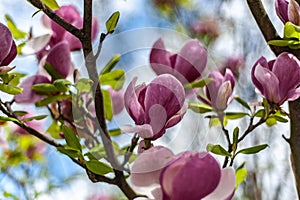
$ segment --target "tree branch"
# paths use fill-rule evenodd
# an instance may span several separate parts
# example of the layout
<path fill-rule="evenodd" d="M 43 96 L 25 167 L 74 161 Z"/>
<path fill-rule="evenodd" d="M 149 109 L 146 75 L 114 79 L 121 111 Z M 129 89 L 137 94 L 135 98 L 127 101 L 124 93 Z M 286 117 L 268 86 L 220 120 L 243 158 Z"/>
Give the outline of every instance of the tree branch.
<path fill-rule="evenodd" d="M 69 23 L 59 16 L 53 11 L 43 3 L 39 0 L 28 0 L 32 5 L 41 10 L 51 19 L 55 22 L 61 26 L 66 30 L 78 38 L 82 38 L 83 36 L 81 30 L 77 28 L 71 24 Z"/>
<path fill-rule="evenodd" d="M 290 144 L 292 165 L 296 182 L 296 185 L 298 194 L 298 198 L 300 198 L 300 99 L 295 100 L 297 101 L 289 102 L 290 120 L 290 127 L 291 125 L 289 144 Z M 278 35 L 262 4 L 260 0 L 247 0 L 248 5 L 266 41 L 266 42 L 270 40 L 277 39 Z M 277 57 L 281 52 L 289 52 L 295 55 L 300 60 L 300 50 L 293 50 L 286 47 L 279 47 L 271 46 L 271 49 Z M 300 4 L 300 0 L 296 1 Z"/>

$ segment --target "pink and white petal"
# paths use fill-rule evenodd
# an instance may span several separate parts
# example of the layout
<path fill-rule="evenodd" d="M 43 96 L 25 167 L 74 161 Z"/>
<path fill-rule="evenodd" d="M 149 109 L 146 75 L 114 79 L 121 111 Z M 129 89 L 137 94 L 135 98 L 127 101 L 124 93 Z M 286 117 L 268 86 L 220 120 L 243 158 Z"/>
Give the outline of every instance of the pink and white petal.
<path fill-rule="evenodd" d="M 234 168 L 229 167 L 227 168 L 222 169 L 221 174 L 221 178 L 219 183 L 215 190 L 211 193 L 203 198 L 202 200 L 224 200 L 231 196 L 235 189 L 235 180 L 236 180 Z"/>
<path fill-rule="evenodd" d="M 134 126 L 128 125 L 124 125 L 120 127 L 122 133 L 137 133 L 140 137 L 145 138 L 150 138 L 154 136 L 152 128 L 149 124 L 144 124 L 142 125 L 138 125 Z"/>
<path fill-rule="evenodd" d="M 132 166 L 131 171 L 131 178 L 130 178 L 132 183 L 137 186 L 149 186 L 153 184 L 158 184 L 159 182 L 159 178 L 161 170 L 166 166 L 168 162 L 172 159 L 174 155 L 171 150 L 161 146 L 156 146 L 158 147 L 152 147 L 149 149 L 138 155 Z"/>
<path fill-rule="evenodd" d="M 165 126 L 165 128 L 173 127 L 174 126 L 181 121 L 186 112 L 188 108 L 188 104 L 186 103 L 184 103 L 184 104 L 178 113 L 177 113 L 168 120 Z"/>
<path fill-rule="evenodd" d="M 1 49 L 0 54 L 0 64 L 1 66 L 4 59 L 8 56 L 11 49 L 12 43 L 13 45 L 13 40 L 11 32 L 9 30 L 4 24 L 0 23 L 0 33 L 1 31 L 0 38 Z M 4 64 L 2 65 L 7 65 L 8 64 Z"/>
<path fill-rule="evenodd" d="M 287 95 L 286 100 L 287 101 L 293 101 L 300 97 L 300 88 L 295 88 L 297 89 L 290 90 Z"/>
<path fill-rule="evenodd" d="M 165 46 L 163 41 L 160 37 L 154 44 L 151 50 L 150 55 L 150 63 L 152 68 L 157 75 L 168 73 L 172 73 L 172 68 L 170 60 L 170 54 L 165 48 Z"/>
<path fill-rule="evenodd" d="M 138 100 L 138 96 L 137 91 L 138 93 L 146 87 L 145 85 L 135 86 L 137 79 L 137 77 L 135 77 L 130 83 L 127 88 L 124 94 L 124 104 L 127 111 L 131 117 L 132 117 L 136 124 L 140 124 L 144 123 L 145 116 L 145 112 L 143 107 Z"/>
<path fill-rule="evenodd" d="M 33 54 L 38 52 L 42 50 L 49 42 L 51 37 L 51 34 L 46 34 L 41 36 L 33 38 L 32 38 L 26 42 L 24 46 L 23 46 L 21 50 L 22 50 L 22 54 L 27 55 Z"/>

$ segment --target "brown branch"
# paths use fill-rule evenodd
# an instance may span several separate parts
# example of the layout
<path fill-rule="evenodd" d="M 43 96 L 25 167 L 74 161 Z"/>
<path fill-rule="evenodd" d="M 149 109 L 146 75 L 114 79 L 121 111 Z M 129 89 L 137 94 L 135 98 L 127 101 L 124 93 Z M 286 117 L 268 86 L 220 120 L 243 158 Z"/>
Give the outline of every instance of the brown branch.
<path fill-rule="evenodd" d="M 291 126 L 289 143 L 291 150 L 291 157 L 292 165 L 296 182 L 296 185 L 298 194 L 298 198 L 300 198 L 300 98 L 292 102 L 289 102 L 290 120 L 290 126 Z M 277 39 L 278 35 L 262 4 L 260 0 L 247 0 L 248 5 L 266 41 L 266 42 L 273 39 Z M 279 47 L 271 46 L 271 49 L 277 57 L 281 52 L 289 52 L 295 55 L 300 60 L 300 50 L 293 50 L 286 47 Z M 300 4 L 300 0 L 297 0 L 298 4 Z"/>

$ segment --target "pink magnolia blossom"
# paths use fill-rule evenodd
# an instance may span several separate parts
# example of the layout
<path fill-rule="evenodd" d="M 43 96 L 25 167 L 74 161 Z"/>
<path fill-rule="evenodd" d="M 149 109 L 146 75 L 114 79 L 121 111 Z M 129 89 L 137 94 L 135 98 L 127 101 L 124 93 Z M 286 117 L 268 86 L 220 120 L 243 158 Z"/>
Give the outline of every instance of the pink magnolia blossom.
<path fill-rule="evenodd" d="M 205 68 L 207 61 L 207 51 L 198 40 L 194 39 L 188 40 L 181 49 L 179 53 L 173 54 L 166 50 L 162 39 L 158 39 L 154 44 L 151 51 L 150 56 L 150 63 L 152 68 L 158 75 L 167 73 L 171 74 L 177 78 L 180 82 L 184 84 L 195 81 L 197 79 L 201 76 L 201 74 Z"/>
<path fill-rule="evenodd" d="M 16 56 L 17 54 L 17 50 L 16 45 L 13 39 L 12 35 L 10 31 L 4 24 L 0 23 L 0 42 L 1 46 L 0 53 L 0 70 L 5 66 L 9 65 Z"/>
<path fill-rule="evenodd" d="M 19 85 L 19 87 L 23 88 L 23 92 L 20 94 L 15 95 L 14 99 L 16 103 L 35 103 L 42 99 L 44 97 L 35 91 L 31 89 L 33 85 L 41 83 L 50 83 L 50 80 L 46 77 L 42 75 L 34 75 L 32 76 L 28 77 Z"/>
<path fill-rule="evenodd" d="M 150 186 L 154 184 L 159 184 L 159 177 L 162 170 L 173 157 L 174 155 L 171 150 L 161 146 L 155 146 L 138 154 L 138 155 L 131 169 L 131 174 L 130 178 L 131 182 L 133 185 L 141 187 Z"/>
<path fill-rule="evenodd" d="M 61 78 L 65 78 L 69 75 L 71 68 L 71 57 L 68 43 L 65 41 L 61 41 L 63 42 L 58 43 L 52 48 L 50 50 L 46 58 L 46 62 L 47 62 L 63 77 Z"/>
<path fill-rule="evenodd" d="M 211 106 L 217 111 L 223 111 L 227 108 L 228 104 L 232 101 L 233 97 L 233 91 L 235 84 L 235 79 L 231 71 L 232 70 L 226 69 L 225 73 L 223 76 L 220 72 L 216 71 L 210 73 L 208 77 L 212 79 L 205 88 L 204 95 L 197 95 L 198 99 L 205 103 L 206 104 Z"/>
<path fill-rule="evenodd" d="M 191 27 L 192 32 L 197 35 L 203 36 L 207 36 L 212 39 L 216 39 L 220 34 L 220 29 L 218 24 L 218 20 L 217 20 L 213 18 L 207 18 L 201 21 L 198 21 L 192 24 Z"/>
<path fill-rule="evenodd" d="M 221 169 L 218 163 L 209 153 L 205 152 L 184 152 L 184 153 L 177 155 L 162 171 L 160 175 L 160 182 L 163 194 L 163 200 L 180 200 L 184 199 L 195 200 L 223 200 L 227 199 L 232 196 L 235 186 L 235 173 L 233 169 L 229 168 Z"/>
<path fill-rule="evenodd" d="M 226 58 L 225 62 L 221 68 L 220 71 L 222 74 L 225 74 L 227 68 L 231 70 L 235 77 L 238 78 L 239 76 L 240 70 L 244 68 L 245 66 L 244 59 L 242 57 L 236 56 L 230 56 Z"/>
<path fill-rule="evenodd" d="M 114 115 L 120 114 L 124 107 L 124 91 L 122 89 L 118 91 L 116 91 L 112 88 L 109 88 L 108 91 L 109 91 L 112 103 L 113 111 Z"/>
<path fill-rule="evenodd" d="M 147 85 L 143 84 L 135 86 L 137 79 L 135 78 L 129 85 L 124 95 L 125 107 L 127 111 L 136 124 L 136 126 L 134 127 L 125 126 L 122 128 L 123 132 L 137 132 L 140 137 L 149 139 L 154 140 L 160 137 L 165 133 L 166 129 L 175 125 L 181 120 L 186 111 L 185 97 L 185 93 L 182 84 L 173 76 L 168 74 L 164 74 L 157 77 L 151 82 Z"/>
<path fill-rule="evenodd" d="M 285 23 L 289 21 L 296 25 L 300 26 L 300 8 L 298 3 L 294 0 L 290 0 L 289 2 L 286 0 L 276 0 L 275 3 L 276 12 L 278 16 L 283 23 Z"/>
<path fill-rule="evenodd" d="M 252 81 L 256 87 L 268 101 L 268 102 L 273 103 L 280 105 L 287 101 L 291 101 L 297 99 L 300 95 L 300 90 L 298 87 L 300 83 L 300 62 L 294 55 L 287 53 L 282 53 L 274 60 L 267 62 L 266 58 L 262 57 L 258 59 L 258 60 L 254 65 L 251 72 Z"/>
<path fill-rule="evenodd" d="M 52 47 L 56 44 L 64 40 L 68 42 L 69 44 L 70 51 L 78 50 L 82 48 L 81 42 L 78 39 L 55 22 L 50 19 L 46 16 L 44 15 L 42 19 L 43 24 L 47 27 L 51 28 L 52 32 L 52 35 L 49 43 L 50 47 Z M 55 11 L 57 14 L 69 23 L 76 27 L 80 29 L 83 27 L 83 19 L 80 15 L 79 11 L 72 5 L 67 5 L 65 6 L 61 6 L 60 9 Z M 98 22 L 96 18 L 92 18 L 92 39 L 96 39 L 95 38 L 99 30 L 99 27 Z"/>

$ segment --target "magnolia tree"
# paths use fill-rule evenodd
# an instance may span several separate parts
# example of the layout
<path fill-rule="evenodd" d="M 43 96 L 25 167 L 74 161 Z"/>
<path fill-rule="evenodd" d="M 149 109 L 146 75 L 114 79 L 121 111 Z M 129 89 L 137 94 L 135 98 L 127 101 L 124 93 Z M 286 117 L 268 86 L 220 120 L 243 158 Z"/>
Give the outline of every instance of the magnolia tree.
<path fill-rule="evenodd" d="M 10 17 L 6 16 L 7 24 L 0 23 L 0 81 L 0 91 L 7 94 L 0 98 L 1 124 L 3 133 L 0 137 L 1 153 L 1 171 L 13 177 L 8 171 L 9 166 L 23 165 L 30 169 L 32 163 L 39 161 L 48 144 L 55 147 L 58 153 L 64 154 L 83 170 L 92 182 L 102 182 L 117 186 L 127 199 L 157 199 L 170 200 L 183 199 L 196 200 L 203 199 L 208 200 L 233 199 L 246 177 L 247 171 L 245 163 L 235 163 L 240 154 L 255 154 L 267 148 L 268 144 L 256 144 L 252 146 L 246 146 L 242 143 L 245 138 L 251 138 L 253 131 L 263 124 L 280 126 L 277 122 L 291 122 L 290 138 L 283 137 L 291 148 L 291 164 L 294 174 L 297 191 L 300 193 L 300 126 L 299 103 L 300 65 L 299 59 L 300 8 L 297 0 L 275 0 L 274 7 L 284 29 L 283 37 L 279 37 L 261 1 L 247 0 L 248 6 L 275 58 L 268 61 L 263 55 L 258 59 L 252 61 L 251 73 L 248 74 L 260 95 L 259 102 L 248 102 L 237 95 L 248 91 L 235 91 L 243 63 L 243 58 L 229 58 L 219 67 L 214 67 L 210 61 L 209 47 L 219 35 L 217 21 L 213 19 L 206 19 L 189 25 L 187 32 L 195 39 L 185 38 L 179 50 L 169 49 L 168 34 L 157 37 L 150 47 L 148 58 L 148 69 L 156 76 L 146 82 L 142 76 L 124 76 L 130 72 L 114 66 L 123 58 L 118 53 L 100 68 L 102 48 L 106 45 L 105 41 L 113 36 L 118 27 L 120 12 L 115 12 L 108 16 L 104 28 L 99 29 L 99 20 L 92 16 L 93 0 L 83 1 L 83 16 L 74 5 L 59 6 L 55 0 L 31 0 L 27 2 L 37 9 L 37 13 L 43 12 L 41 19 L 46 34 L 38 36 L 19 30 Z M 167 136 L 172 134 L 190 112 L 195 112 L 197 117 L 205 116 L 210 126 L 216 126 L 226 143 L 221 143 L 218 138 L 212 143 L 203 142 L 206 147 L 205 151 L 196 146 L 184 150 L 173 148 L 165 143 Z M 18 72 L 18 66 L 12 66 L 11 62 L 19 55 L 25 56 L 34 54 L 38 64 L 37 74 L 28 76 Z M 163 1 L 155 0 L 153 4 L 167 17 L 171 17 L 189 1 Z M 132 123 L 117 123 L 117 128 L 110 123 L 124 108 L 127 112 Z M 75 51 L 83 52 L 84 66 L 80 68 L 71 55 Z M 122 146 L 118 137 L 128 134 L 126 145 Z M 112 199 L 113 197 L 94 195 L 88 199 Z M 37 110 L 42 107 L 47 109 L 47 115 L 39 115 Z M 230 111 L 229 106 L 235 102 L 238 111 Z M 37 109 L 28 110 L 23 105 L 34 105 Z M 236 119 L 247 121 L 242 125 L 236 123 Z M 288 101 L 289 109 L 283 109 L 282 105 Z M 190 131 L 186 128 L 178 133 L 182 135 Z M 5 197 L 14 197 L 14 194 L 5 193 Z M 98 44 L 96 48 L 92 48 L 94 42 Z M 234 126 L 227 125 L 233 120 Z M 24 186 L 27 182 L 18 182 Z"/>

